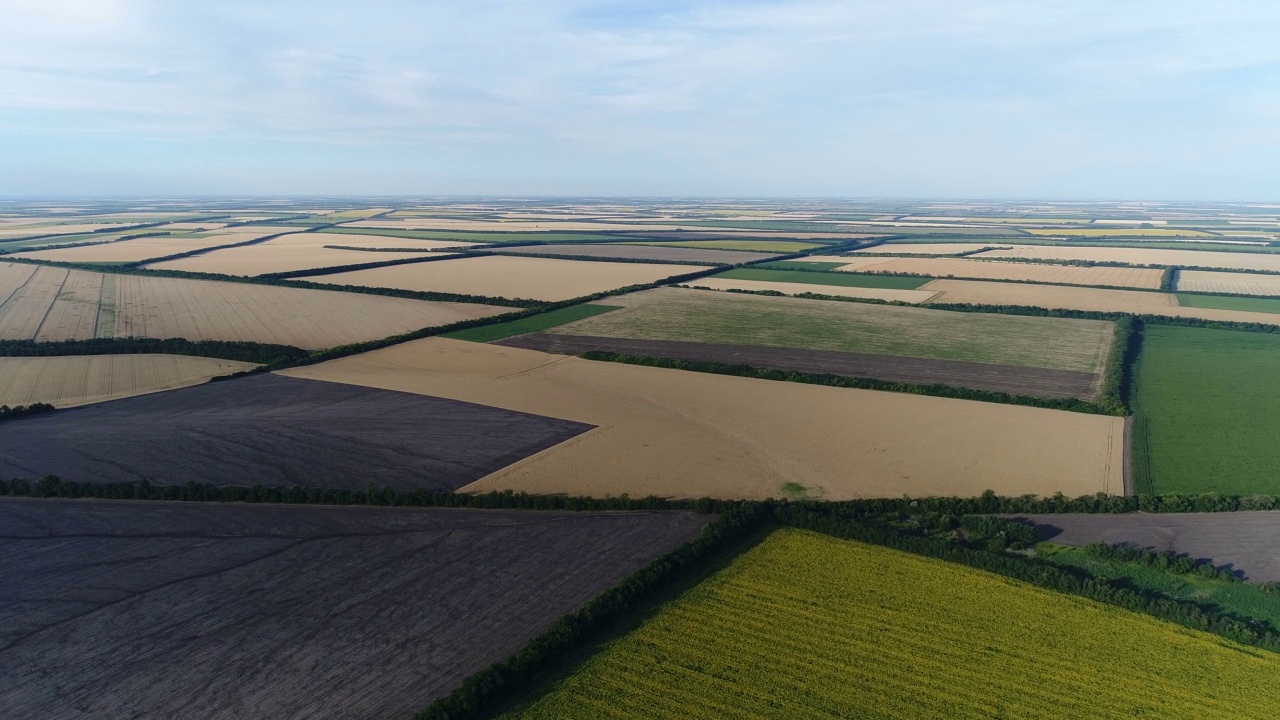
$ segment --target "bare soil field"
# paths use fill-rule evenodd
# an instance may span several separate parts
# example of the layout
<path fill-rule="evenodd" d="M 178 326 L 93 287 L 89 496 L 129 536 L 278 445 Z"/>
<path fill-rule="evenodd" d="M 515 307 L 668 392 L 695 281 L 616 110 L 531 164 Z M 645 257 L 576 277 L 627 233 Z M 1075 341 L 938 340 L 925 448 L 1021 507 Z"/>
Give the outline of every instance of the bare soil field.
<path fill-rule="evenodd" d="M 280 374 L 421 393 L 587 423 L 596 429 L 467 485 L 465 491 L 513 490 L 534 493 L 692 497 L 754 498 L 781 497 L 788 482 L 802 485 L 810 496 L 831 499 L 936 495 L 973 495 L 990 488 L 1001 494 L 1122 492 L 1122 418 L 883 392 L 844 389 L 591 361 L 496 345 L 430 338 L 289 371 Z"/>
<path fill-rule="evenodd" d="M 775 291 L 788 295 L 797 295 L 809 293 L 827 295 L 916 303 L 926 302 L 937 293 L 927 291 L 895 289 L 855 287 L 764 281 L 728 278 L 708 277 L 687 282 L 690 287 L 717 290 Z"/>
<path fill-rule="evenodd" d="M 1247 580 L 1254 582 L 1280 581 L 1280 555 L 1275 551 L 1280 545 L 1280 511 L 1247 511 L 1223 513 L 1183 513 L 1094 515 L 1078 514 L 1050 514 L 1011 516 L 1025 518 L 1035 523 L 1040 538 L 1064 545 L 1081 546 L 1096 542 L 1125 543 L 1157 550 L 1188 554 L 1194 558 L 1210 560 L 1219 565 L 1229 564 L 1244 573 Z"/>
<path fill-rule="evenodd" d="M 213 377 L 253 369 L 254 364 L 227 360 L 179 355 L 146 354 L 54 357 L 0 357 L 0 404 L 12 406 L 42 402 L 64 408 L 199 384 Z"/>
<path fill-rule="evenodd" d="M 1159 290 L 1164 270 L 1120 267 L 1087 267 L 1064 265 L 1005 262 L 956 258 L 888 258 L 868 256 L 855 258 L 853 262 L 837 269 L 846 272 L 877 273 L 905 273 L 938 277 L 1011 280 L 1028 282 L 1125 287 Z"/>
<path fill-rule="evenodd" d="M 649 283 L 672 276 L 706 270 L 706 266 L 692 266 L 667 264 L 622 263 L 505 256 L 487 256 L 428 263 L 394 266 L 309 277 L 312 282 L 467 294 L 515 299 L 559 301 L 633 285 Z"/>
<path fill-rule="evenodd" d="M 1096 399 L 1100 388 L 1100 375 L 1091 373 L 977 363 L 843 352 L 689 342 L 648 340 L 539 333 L 532 333 L 499 340 L 496 344 L 558 354 L 577 355 L 594 349 L 638 356 L 746 365 L 753 367 L 813 373 L 823 373 L 927 385 L 936 384 L 1050 398 Z"/>
<path fill-rule="evenodd" d="M 999 258 L 1003 257 L 1054 260 L 1081 260 L 1105 262 L 1117 262 L 1138 265 L 1155 265 L 1189 267 L 1204 267 L 1243 270 L 1280 270 L 1280 254 L 1274 254 L 1193 250 L 1104 247 L 1040 246 L 1015 246 L 1010 249 L 987 251 L 974 256 L 982 258 Z"/>
<path fill-rule="evenodd" d="M 235 228 L 226 231 L 177 236 L 152 236 L 85 246 L 46 249 L 14 254 L 17 257 L 62 262 L 135 262 L 187 252 L 235 244 L 294 229 L 285 227 L 254 226 L 250 228 Z"/>
<path fill-rule="evenodd" d="M 1271 313 L 1211 309 L 1179 306 L 1175 295 L 1165 293 L 996 282 L 939 279 L 928 283 L 920 288 L 939 293 L 929 302 L 936 303 L 960 303 L 1031 306 L 1053 309 L 1069 309 L 1104 312 L 1117 312 L 1201 318 L 1215 320 L 1280 324 L 1280 319 Z"/>
<path fill-rule="evenodd" d="M 501 253 L 539 254 L 612 258 L 693 262 L 712 262 L 730 265 L 778 257 L 778 254 L 710 249 L 630 245 L 614 243 L 595 244 L 542 245 L 501 248 Z"/>
<path fill-rule="evenodd" d="M 1185 291 L 1236 294 L 1280 296 L 1280 275 L 1271 275 L 1184 270 L 1178 273 L 1176 290 Z"/>
<path fill-rule="evenodd" d="M 400 489 L 453 490 L 519 460 L 585 432 L 590 425 L 424 396 L 269 375 L 254 376 L 58 411 L 0 425 L 0 476 L 37 478 L 50 474 L 79 482 L 138 482 L 146 479 L 154 484 L 180 484 L 190 481 L 219 485 L 298 485 L 358 489 L 371 483 Z"/>
<path fill-rule="evenodd" d="M 987 243 L 886 243 L 862 250 L 853 251 L 860 253 L 895 254 L 951 255 L 964 252 L 970 252 L 996 246 L 1008 246 L 1007 242 L 992 241 Z"/>
<path fill-rule="evenodd" d="M 1 575 L 0 702 L 7 720 L 130 718 L 286 719 L 409 718 L 475 672 L 514 653 L 555 621 L 679 544 L 692 539 L 712 516 L 683 513 L 561 513 L 476 510 L 247 505 L 0 499 L 0 552 L 9 570 Z"/>

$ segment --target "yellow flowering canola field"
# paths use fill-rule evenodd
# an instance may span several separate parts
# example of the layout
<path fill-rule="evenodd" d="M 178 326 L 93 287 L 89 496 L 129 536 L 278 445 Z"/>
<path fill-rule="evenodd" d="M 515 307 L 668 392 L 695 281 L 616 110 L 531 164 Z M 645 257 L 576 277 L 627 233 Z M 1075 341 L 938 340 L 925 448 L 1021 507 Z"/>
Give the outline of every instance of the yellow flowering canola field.
<path fill-rule="evenodd" d="M 1254 649 L 1146 616 L 949 563 L 800 530 L 781 529 L 714 576 L 667 605 L 637 629 L 611 643 L 531 705 L 508 713 L 507 718 L 788 718 L 1273 718 L 1280 715 L 1280 694 L 1273 689 L 1280 674 L 1280 654 Z"/>

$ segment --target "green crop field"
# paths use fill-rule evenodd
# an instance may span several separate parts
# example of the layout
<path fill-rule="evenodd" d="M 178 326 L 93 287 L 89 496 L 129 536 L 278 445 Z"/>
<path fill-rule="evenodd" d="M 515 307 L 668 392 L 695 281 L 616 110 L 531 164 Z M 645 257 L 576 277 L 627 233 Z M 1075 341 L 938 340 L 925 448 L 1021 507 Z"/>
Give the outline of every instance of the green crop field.
<path fill-rule="evenodd" d="M 737 268 L 719 274 L 713 277 L 776 282 L 783 282 L 846 287 L 860 287 L 894 289 L 916 289 L 933 279 L 921 277 L 903 277 L 865 274 L 825 272 L 801 272 L 773 269 Z"/>
<path fill-rule="evenodd" d="M 1271 718 L 1280 712 L 1280 696 L 1272 689 L 1280 671 L 1280 654 L 1260 651 L 1126 610 L 1060 594 L 970 568 L 800 530 L 781 529 L 704 582 L 664 606 L 633 631 L 615 639 L 537 697 L 501 715 L 511 719 L 642 718 L 684 720 L 703 718 Z"/>
<path fill-rule="evenodd" d="M 477 342 L 488 342 L 533 332 L 541 332 L 557 326 L 619 309 L 615 306 L 588 304 L 578 304 L 528 317 L 501 323 L 443 333 L 440 337 Z"/>
<path fill-rule="evenodd" d="M 1260 298 L 1240 297 L 1224 295 L 1206 295 L 1178 293 L 1177 298 L 1180 306 L 1273 313 L 1280 313 L 1280 298 Z"/>
<path fill-rule="evenodd" d="M 551 331 L 558 333 L 655 340 L 669 340 L 813 349 L 958 360 L 1090 372 L 1096 372 L 1104 360 L 1114 333 L 1113 323 L 1102 321 L 955 312 L 900 306 L 665 288 L 609 300 L 624 309 L 564 325 Z"/>
<path fill-rule="evenodd" d="M 830 271 L 848 264 L 849 263 L 831 262 L 809 262 L 797 260 L 789 261 L 774 261 L 753 265 L 752 268 L 786 270 L 809 270 Z"/>
<path fill-rule="evenodd" d="M 794 253 L 822 246 L 818 243 L 794 241 L 774 240 L 723 239 L 718 240 L 656 242 L 634 242 L 625 244 L 686 248 L 729 250 L 781 253 Z"/>
<path fill-rule="evenodd" d="M 1280 493 L 1280 442 L 1280 424 L 1280 335 L 1213 329 L 1151 326 L 1146 327 L 1135 379 L 1135 421 L 1132 440 L 1134 480 L 1139 493 Z"/>

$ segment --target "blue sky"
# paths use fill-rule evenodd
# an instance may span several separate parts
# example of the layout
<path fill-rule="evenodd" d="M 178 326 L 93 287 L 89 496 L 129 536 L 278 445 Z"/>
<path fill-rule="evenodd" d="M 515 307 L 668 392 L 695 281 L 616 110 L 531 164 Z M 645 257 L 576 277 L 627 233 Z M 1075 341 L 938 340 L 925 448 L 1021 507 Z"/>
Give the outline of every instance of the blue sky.
<path fill-rule="evenodd" d="M 165 2 L 142 0 L 0 0 L 8 31 L 0 48 L 0 194 L 444 194 L 786 196 L 1280 200 L 1280 2 L 897 0 L 893 2 L 327 2 Z"/>

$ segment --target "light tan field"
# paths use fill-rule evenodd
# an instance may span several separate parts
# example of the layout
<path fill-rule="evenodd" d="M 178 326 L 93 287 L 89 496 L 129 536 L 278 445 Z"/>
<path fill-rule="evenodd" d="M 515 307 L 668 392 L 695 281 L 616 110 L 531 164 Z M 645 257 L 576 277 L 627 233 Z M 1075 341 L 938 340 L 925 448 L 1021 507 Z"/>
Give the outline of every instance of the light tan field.
<path fill-rule="evenodd" d="M 952 255 L 964 252 L 970 252 L 992 247 L 1007 246 L 1007 243 L 993 241 L 986 243 L 886 243 L 862 250 L 856 250 L 855 253 Z"/>
<path fill-rule="evenodd" d="M 842 389 L 592 361 L 494 345 L 431 338 L 289 371 L 281 374 L 432 395 L 595 424 L 598 428 L 474 482 L 465 491 L 506 490 L 580 495 L 751 498 L 782 497 L 785 483 L 799 483 L 813 496 L 832 500 L 910 495 L 973 495 L 989 488 L 1001 494 L 1122 492 L 1122 418 L 884 392 Z"/>
<path fill-rule="evenodd" d="M 1159 289 L 1164 270 L 1120 267 L 1084 267 L 1080 266 L 975 260 L 960 258 L 917 258 L 913 257 L 893 258 L 867 256 L 854 258 L 854 262 L 837 269 L 846 272 L 877 273 L 906 273 L 939 277 L 1016 280 L 1030 282 Z"/>
<path fill-rule="evenodd" d="M 422 239 L 375 235 L 315 232 L 289 235 L 269 241 L 273 244 L 292 244 L 370 248 L 389 248 L 434 250 L 454 248 L 465 248 L 485 244 L 454 240 L 442 240 Z"/>
<path fill-rule="evenodd" d="M 300 233 L 280 237 L 257 244 L 211 251 L 200 255 L 147 265 L 148 268 L 247 276 L 387 261 L 420 257 L 436 257 L 447 253 L 430 252 L 433 248 L 456 247 L 458 243 L 443 241 L 408 240 L 408 247 L 422 248 L 422 252 L 371 252 L 326 247 L 336 244 L 352 247 L 403 247 L 401 243 L 375 244 L 369 240 L 383 239 L 375 236 L 351 235 L 322 235 L 318 233 Z M 355 239 L 349 244 L 340 240 L 348 237 Z"/>
<path fill-rule="evenodd" d="M 199 384 L 212 377 L 244 371 L 256 366 L 250 363 L 190 356 L 148 354 L 50 357 L 0 357 L 0 404 L 12 406 L 41 402 L 64 408 Z"/>
<path fill-rule="evenodd" d="M 185 338 L 189 340 L 238 340 L 291 345 L 307 349 L 317 349 L 387 337 L 423 328 L 510 312 L 510 308 L 476 304 L 435 302 L 349 293 L 224 282 L 95 273 L 55 267 L 0 262 L 0 339 L 37 339 L 43 341 L 115 337 Z"/>
<path fill-rule="evenodd" d="M 1133 228 L 1117 227 L 1115 228 L 1079 228 L 1026 229 L 1028 233 L 1039 235 L 1089 237 L 1169 237 L 1178 236 L 1211 237 L 1212 233 L 1194 230 L 1175 228 Z"/>
<path fill-rule="evenodd" d="M 192 221 L 186 222 L 177 222 L 166 224 L 155 229 L 155 231 L 184 231 L 211 230 L 220 229 L 226 226 L 226 221 L 212 221 L 206 222 Z"/>
<path fill-rule="evenodd" d="M 388 288 L 550 301 L 559 301 L 633 285 L 650 283 L 664 278 L 708 269 L 702 266 L 662 264 L 598 262 L 495 255 L 370 269 L 310 277 L 311 282 Z"/>
<path fill-rule="evenodd" d="M 235 244 L 294 229 L 282 227 L 254 226 L 250 228 L 234 228 L 230 230 L 192 235 L 144 237 L 108 243 L 76 247 L 45 249 L 13 254 L 15 257 L 64 262 L 137 262 L 192 251 Z"/>
<path fill-rule="evenodd" d="M 1249 270 L 1280 270 L 1280 254 L 1191 250 L 1102 247 L 1040 246 L 1015 246 L 1007 250 L 996 250 L 980 253 L 974 257 L 987 258 L 1013 257 L 1052 260 L 1080 260 L 1148 265 L 1204 267 Z"/>
<path fill-rule="evenodd" d="M 797 295 L 807 293 L 836 296 L 916 303 L 926 302 L 936 294 L 930 291 L 837 286 L 800 283 L 761 281 L 712 277 L 695 280 L 687 283 L 690 287 L 717 290 L 775 291 L 788 295 Z"/>
<path fill-rule="evenodd" d="M 648 230 L 653 231 L 691 230 L 707 232 L 709 228 L 668 224 L 615 223 L 591 221 L 561 221 L 513 220 L 509 221 L 493 220 L 465 220 L 446 218 L 407 218 L 402 220 L 382 219 L 344 223 L 342 227 L 366 228 L 436 230 L 464 230 L 500 232 L 593 231 L 609 230 L 618 231 Z"/>
<path fill-rule="evenodd" d="M 1176 296 L 1167 293 L 998 282 L 939 279 L 925 284 L 919 289 L 939 292 L 930 303 L 960 303 L 1031 306 L 1053 309 L 1069 309 L 1102 312 L 1116 312 L 1184 317 L 1193 317 L 1215 320 L 1263 323 L 1280 325 L 1280 318 L 1277 314 L 1178 306 Z"/>
<path fill-rule="evenodd" d="M 1280 296 L 1280 275 L 1273 275 L 1185 270 L 1178 273 L 1177 289 L 1186 291 L 1236 294 Z"/>
<path fill-rule="evenodd" d="M 71 224 L 43 225 L 34 224 L 6 225 L 0 228 L 0 238 L 6 238 L 52 234 L 69 234 L 88 233 L 109 228 L 126 227 L 137 223 L 73 223 Z"/>

